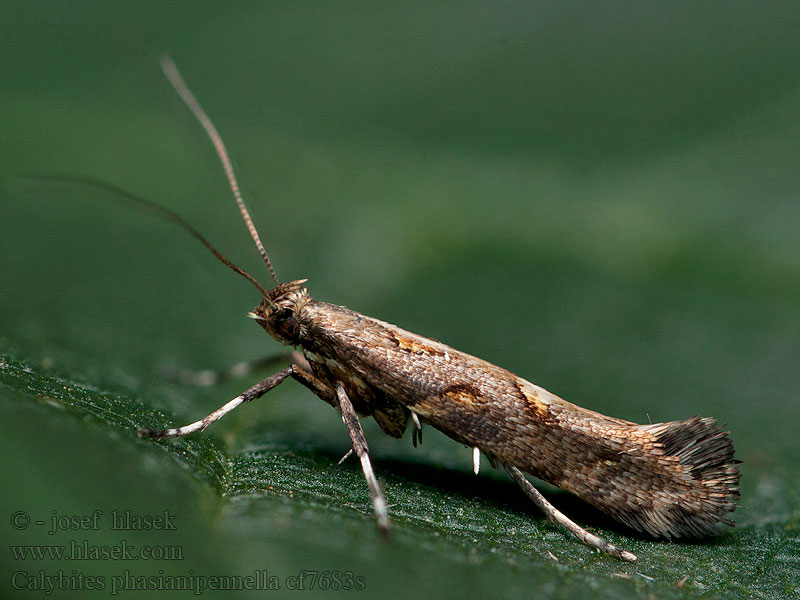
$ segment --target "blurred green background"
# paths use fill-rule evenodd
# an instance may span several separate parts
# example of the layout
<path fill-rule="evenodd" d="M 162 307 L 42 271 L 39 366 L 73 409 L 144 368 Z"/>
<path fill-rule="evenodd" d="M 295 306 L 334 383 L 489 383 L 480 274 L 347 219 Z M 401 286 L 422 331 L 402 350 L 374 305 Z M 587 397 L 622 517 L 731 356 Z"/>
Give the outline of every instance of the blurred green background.
<path fill-rule="evenodd" d="M 105 588 L 96 592 L 58 590 L 53 597 L 108 597 L 116 576 L 247 575 L 266 570 L 288 596 L 291 578 L 307 570 L 329 575 L 304 592 L 309 597 L 344 597 L 349 582 L 363 582 L 362 597 L 448 597 L 569 598 L 800 597 L 800 447 L 796 438 L 800 413 L 800 12 L 797 3 L 402 3 L 6 2 L 0 22 L 0 453 L 2 538 L 10 545 L 176 546 L 181 560 L 79 560 L 25 558 L 0 548 L 0 596 L 41 597 L 39 574 L 102 578 Z M 368 495 L 356 461 L 335 465 L 350 443 L 337 413 L 291 381 L 196 438 L 161 444 L 136 439 L 136 427 L 198 419 L 267 373 L 197 391 L 163 380 L 162 367 L 217 368 L 280 350 L 244 313 L 256 306 L 257 294 L 176 227 L 126 206 L 100 188 L 19 179 L 21 175 L 75 175 L 108 182 L 167 206 L 184 216 L 234 260 L 268 281 L 234 206 L 210 144 L 160 74 L 158 56 L 170 52 L 226 140 L 256 223 L 281 279 L 308 277 L 311 294 L 435 338 L 499 364 L 581 406 L 642 423 L 711 415 L 730 427 L 742 465 L 742 501 L 735 529 L 702 543 L 673 543 L 637 537 L 571 496 L 537 483 L 566 514 L 640 556 L 635 566 L 594 554 L 545 520 L 505 476 L 488 468 L 472 476 L 469 451 L 428 428 L 422 447 L 387 438 L 365 420 L 373 461 L 390 503 L 394 535 L 383 543 L 374 530 Z M 113 510 L 174 516 L 176 531 L 112 531 Z M 90 515 L 103 510 L 99 529 L 50 532 L 50 517 Z M 32 522 L 17 530 L 11 516 L 24 511 Z M 119 597 L 152 597 L 153 591 L 122 591 Z M 193 597 L 192 591 L 169 591 L 165 597 Z"/>

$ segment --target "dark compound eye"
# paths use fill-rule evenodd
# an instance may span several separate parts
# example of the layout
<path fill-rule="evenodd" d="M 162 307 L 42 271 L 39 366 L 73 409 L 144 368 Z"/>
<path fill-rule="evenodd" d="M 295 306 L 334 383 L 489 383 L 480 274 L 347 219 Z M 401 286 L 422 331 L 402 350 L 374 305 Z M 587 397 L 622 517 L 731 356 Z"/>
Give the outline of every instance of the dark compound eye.
<path fill-rule="evenodd" d="M 301 326 L 292 313 L 287 310 L 276 315 L 276 329 L 279 334 L 293 343 L 297 343 L 299 339 L 301 331 Z"/>

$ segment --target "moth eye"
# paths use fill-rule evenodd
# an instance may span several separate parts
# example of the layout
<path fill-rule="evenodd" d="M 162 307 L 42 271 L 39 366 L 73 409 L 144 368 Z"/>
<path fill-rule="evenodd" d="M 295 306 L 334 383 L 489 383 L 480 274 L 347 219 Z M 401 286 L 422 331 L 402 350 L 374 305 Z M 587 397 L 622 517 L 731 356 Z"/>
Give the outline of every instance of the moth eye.
<path fill-rule="evenodd" d="M 285 338 L 293 342 L 298 342 L 300 335 L 301 327 L 297 320 L 292 316 L 288 316 L 278 321 L 277 324 L 278 333 Z"/>

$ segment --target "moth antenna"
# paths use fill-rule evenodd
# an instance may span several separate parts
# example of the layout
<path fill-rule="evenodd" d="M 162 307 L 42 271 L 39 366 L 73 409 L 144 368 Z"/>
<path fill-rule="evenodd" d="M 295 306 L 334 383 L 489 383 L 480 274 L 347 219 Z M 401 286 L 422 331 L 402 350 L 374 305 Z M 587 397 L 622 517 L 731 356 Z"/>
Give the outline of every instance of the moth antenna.
<path fill-rule="evenodd" d="M 252 276 L 243 269 L 237 266 L 212 245 L 203 235 L 181 216 L 171 210 L 156 203 L 140 197 L 103 181 L 87 179 L 75 176 L 55 176 L 39 175 L 20 178 L 33 181 L 42 181 L 61 182 L 101 188 L 129 202 L 158 214 L 172 221 L 201 242 L 215 257 L 232 270 L 251 282 L 266 299 L 270 293 Z"/>
<path fill-rule="evenodd" d="M 169 55 L 165 54 L 161 56 L 161 66 L 165 75 L 175 90 L 203 127 L 213 144 L 224 169 L 230 187 L 249 232 L 264 262 L 276 285 L 278 285 L 279 281 L 269 258 L 264 248 L 242 197 L 233 167 L 223 141 L 213 123 L 188 87 L 174 62 Z"/>

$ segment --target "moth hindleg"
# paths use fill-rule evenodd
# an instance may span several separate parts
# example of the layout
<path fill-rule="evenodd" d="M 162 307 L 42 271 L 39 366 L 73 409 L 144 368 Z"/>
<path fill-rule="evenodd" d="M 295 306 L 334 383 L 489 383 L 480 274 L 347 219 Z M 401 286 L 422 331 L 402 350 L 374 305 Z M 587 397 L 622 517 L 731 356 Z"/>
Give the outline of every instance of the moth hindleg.
<path fill-rule="evenodd" d="M 543 511 L 550 521 L 563 526 L 584 543 L 619 559 L 630 562 L 635 562 L 638 558 L 632 553 L 618 548 L 586 530 L 575 523 L 546 500 L 542 495 L 528 480 L 518 468 L 508 463 L 504 463 L 505 469 L 518 484 L 526 495 Z"/>
<path fill-rule="evenodd" d="M 257 359 L 238 362 L 227 369 L 211 370 L 213 369 L 201 370 L 184 369 L 171 366 L 167 366 L 161 369 L 161 374 L 168 380 L 185 385 L 197 387 L 210 387 L 231 379 L 242 377 L 251 373 L 276 364 L 295 364 L 309 371 L 308 363 L 301 353 L 295 350 L 289 353 L 275 354 Z"/>

